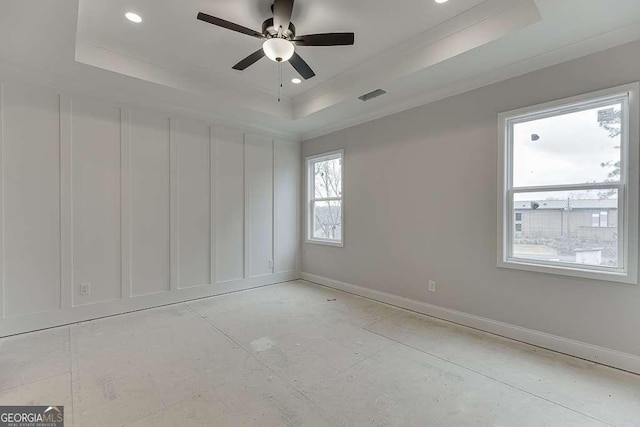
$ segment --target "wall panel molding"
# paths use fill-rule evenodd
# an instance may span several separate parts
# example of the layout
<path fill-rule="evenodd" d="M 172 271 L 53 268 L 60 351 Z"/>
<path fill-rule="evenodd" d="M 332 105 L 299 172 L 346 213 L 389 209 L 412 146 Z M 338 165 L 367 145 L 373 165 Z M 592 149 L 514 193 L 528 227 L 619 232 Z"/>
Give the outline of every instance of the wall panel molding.
<path fill-rule="evenodd" d="M 3 87 L 2 168 L 2 211 L 3 317 L 17 317 L 61 309 L 60 265 L 60 94 L 23 85 L 8 85 Z"/>
<path fill-rule="evenodd" d="M 131 111 L 125 108 L 121 108 L 120 111 L 120 153 L 121 157 L 120 170 L 120 176 L 121 216 L 121 299 L 130 298 L 132 293 L 132 288 L 131 265 L 132 265 L 131 242 L 132 238 L 131 233 L 131 168 L 130 149 L 131 127 Z"/>
<path fill-rule="evenodd" d="M 273 197 L 274 193 L 273 186 L 273 139 L 268 138 L 257 135 L 247 135 L 245 146 L 246 178 L 246 202 L 247 234 L 249 278 L 273 274 L 273 223 L 274 219 L 273 212 Z"/>
<path fill-rule="evenodd" d="M 178 245 L 178 184 L 177 145 L 174 135 L 176 123 L 176 118 L 169 118 L 170 174 L 170 278 L 170 291 L 174 292 L 178 290 L 178 278 L 179 274 L 178 255 L 177 249 Z"/>
<path fill-rule="evenodd" d="M 216 167 L 217 140 L 216 137 L 216 130 L 211 125 L 209 128 L 209 188 L 210 192 L 209 219 L 210 232 L 209 241 L 210 254 L 209 261 L 209 271 L 210 275 L 209 280 L 209 284 L 214 284 L 217 282 L 216 275 L 216 255 L 217 251 L 216 228 L 216 202 L 217 198 Z"/>
<path fill-rule="evenodd" d="M 299 162 L 301 154 L 300 145 L 274 139 L 274 165 L 273 172 L 274 192 L 273 196 L 274 226 L 273 232 L 274 273 L 281 273 L 299 271 L 300 229 L 299 217 L 300 207 L 299 199 L 300 187 L 300 167 Z"/>
<path fill-rule="evenodd" d="M 251 276 L 251 262 L 250 239 L 250 235 L 251 225 L 249 219 L 249 208 L 250 204 L 248 186 L 249 177 L 247 157 L 248 153 L 247 144 L 248 146 L 248 137 L 247 133 L 243 133 L 243 161 L 244 165 L 243 172 L 244 194 L 243 212 L 244 226 L 243 232 L 244 242 L 244 256 L 243 265 L 244 267 L 243 278 L 248 280 Z"/>
<path fill-rule="evenodd" d="M 60 207 L 61 211 L 60 220 L 61 224 L 60 228 L 61 276 L 60 280 L 61 292 L 61 305 L 63 310 L 71 308 L 73 304 L 73 249 L 72 200 L 71 153 L 72 145 L 72 101 L 70 96 L 64 94 L 60 96 Z"/>
<path fill-rule="evenodd" d="M 296 159 L 289 157 L 280 159 L 276 141 L 268 135 L 246 135 L 243 130 L 219 126 L 150 110 L 133 108 L 77 94 L 4 81 L 0 87 L 0 243 L 0 337 L 13 334 L 281 282 L 299 278 L 298 269 L 274 273 L 278 246 L 276 230 L 291 228 L 291 224 L 276 224 L 276 195 L 291 190 L 291 181 L 280 191 L 277 168 Z M 14 305 L 14 313 L 7 318 L 7 285 L 18 298 L 29 301 L 19 290 L 24 286 L 19 267 L 11 283 L 6 282 L 6 250 L 21 251 L 21 234 L 13 234 L 12 241 L 6 241 L 6 208 L 12 209 L 13 217 L 20 221 L 21 204 L 7 205 L 7 188 L 15 194 L 24 185 L 37 191 L 29 203 L 47 202 L 56 211 L 41 213 L 43 232 L 36 234 L 24 228 L 41 248 L 40 235 L 48 236 L 50 268 L 35 271 L 47 280 L 32 282 L 35 286 L 46 286 L 54 301 L 42 299 L 43 310 L 32 310 Z M 23 139 L 12 139 L 14 149 L 26 150 L 21 162 L 31 162 L 28 156 L 40 154 L 29 147 L 53 141 L 56 155 L 47 157 L 49 168 L 29 175 L 13 166 L 13 180 L 6 180 L 6 87 L 17 88 L 12 107 L 24 119 L 16 124 L 36 133 Z M 38 182 L 59 187 L 52 198 L 39 200 Z M 251 271 L 252 252 L 260 256 L 260 272 Z M 81 284 L 91 283 L 89 295 L 80 295 Z M 287 262 L 295 264 L 300 256 L 296 252 Z M 274 262 L 274 270 L 267 267 L 268 257 Z M 248 157 L 258 168 L 246 166 Z M 250 207 L 258 207 L 249 218 Z M 251 194 L 257 197 L 251 205 Z"/>
<path fill-rule="evenodd" d="M 122 298 L 122 266 L 121 183 L 121 150 L 122 142 L 121 121 L 122 109 L 119 105 L 81 96 L 72 98 L 72 148 L 71 152 L 73 249 L 73 305 L 83 305 L 118 299 Z M 84 283 L 90 284 L 90 293 L 83 295 L 80 291 Z"/>
<path fill-rule="evenodd" d="M 270 273 L 273 274 L 277 269 L 278 254 L 276 253 L 278 236 L 277 235 L 278 225 L 276 195 L 277 195 L 276 186 L 276 171 L 275 171 L 277 162 L 276 159 L 277 154 L 276 151 L 276 143 L 275 139 L 271 139 L 271 192 L 271 215 L 272 219 L 271 224 L 271 250 Z"/>
<path fill-rule="evenodd" d="M 183 289 L 210 284 L 211 272 L 211 214 L 211 129 L 209 125 L 203 122 L 182 119 L 177 122 L 176 130 L 171 137 L 176 139 L 177 187 L 177 240 L 178 288 Z"/>
<path fill-rule="evenodd" d="M 243 279 L 245 275 L 245 207 L 245 160 L 244 133 L 238 130 L 229 128 L 216 128 L 215 159 L 215 213 L 214 218 L 216 234 L 214 241 L 216 248 L 215 264 L 216 268 L 216 283 L 222 283 Z"/>

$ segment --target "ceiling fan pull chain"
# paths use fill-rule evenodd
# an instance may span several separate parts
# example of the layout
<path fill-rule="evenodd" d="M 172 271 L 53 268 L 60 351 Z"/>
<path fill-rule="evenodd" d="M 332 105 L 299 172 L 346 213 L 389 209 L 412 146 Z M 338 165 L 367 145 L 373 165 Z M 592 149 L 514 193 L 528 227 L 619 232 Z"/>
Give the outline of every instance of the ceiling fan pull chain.
<path fill-rule="evenodd" d="M 283 86 L 282 79 L 282 62 L 278 63 L 278 102 L 282 101 L 281 100 L 281 90 Z"/>

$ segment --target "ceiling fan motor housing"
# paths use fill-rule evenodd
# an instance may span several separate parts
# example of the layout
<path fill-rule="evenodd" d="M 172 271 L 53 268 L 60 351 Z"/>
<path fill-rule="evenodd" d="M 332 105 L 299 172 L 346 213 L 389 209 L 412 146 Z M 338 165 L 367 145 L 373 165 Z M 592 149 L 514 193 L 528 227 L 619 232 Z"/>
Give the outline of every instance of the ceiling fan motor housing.
<path fill-rule="evenodd" d="M 278 36 L 278 30 L 274 26 L 274 18 L 269 18 L 263 22 L 262 27 L 262 31 L 265 36 L 270 38 Z M 295 38 L 296 30 L 294 24 L 290 23 L 287 31 L 283 31 L 282 37 L 289 40 Z"/>

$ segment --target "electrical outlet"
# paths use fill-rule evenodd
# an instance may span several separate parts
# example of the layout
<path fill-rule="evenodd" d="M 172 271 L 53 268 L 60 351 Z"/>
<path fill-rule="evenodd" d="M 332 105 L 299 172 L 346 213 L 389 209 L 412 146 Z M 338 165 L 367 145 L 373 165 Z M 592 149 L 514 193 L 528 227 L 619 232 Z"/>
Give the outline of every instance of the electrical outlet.
<path fill-rule="evenodd" d="M 89 283 L 82 283 L 80 286 L 80 295 L 81 295 L 85 296 L 90 294 L 90 290 L 91 284 Z"/>
<path fill-rule="evenodd" d="M 273 268 L 274 267 L 274 263 L 273 260 L 269 260 L 268 265 L 269 268 Z"/>
<path fill-rule="evenodd" d="M 431 292 L 436 292 L 436 282 L 434 281 L 429 281 L 428 284 L 428 290 Z"/>

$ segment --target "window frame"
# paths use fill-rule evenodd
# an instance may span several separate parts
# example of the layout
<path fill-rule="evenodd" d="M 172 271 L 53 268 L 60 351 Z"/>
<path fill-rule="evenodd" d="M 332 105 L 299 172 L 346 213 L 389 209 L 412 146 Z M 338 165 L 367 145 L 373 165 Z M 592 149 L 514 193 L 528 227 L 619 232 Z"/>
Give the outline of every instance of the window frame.
<path fill-rule="evenodd" d="M 344 150 L 340 149 L 311 156 L 305 157 L 306 177 L 306 239 L 306 243 L 337 247 L 344 247 L 344 232 L 345 226 L 344 222 L 345 216 L 344 188 L 345 176 L 345 165 Z M 341 216 L 340 239 L 339 241 L 315 238 L 313 235 L 313 207 L 314 203 L 320 201 L 341 201 Z M 341 197 L 327 198 L 315 198 L 315 182 L 313 174 L 314 168 L 312 167 L 315 163 L 323 161 L 333 160 L 334 159 L 340 159 L 341 163 Z"/>
<path fill-rule="evenodd" d="M 501 113 L 499 114 L 498 145 L 498 242 L 497 267 L 590 279 L 631 284 L 638 284 L 638 214 L 640 125 L 640 82 L 630 84 Z M 514 124 L 534 119 L 539 119 L 596 107 L 624 98 L 621 128 L 621 174 L 619 182 L 587 184 L 555 185 L 517 188 L 513 186 L 513 150 L 511 139 Z M 562 262 L 534 260 L 512 257 L 512 253 L 514 210 L 513 203 L 514 193 L 575 190 L 580 189 L 618 189 L 618 254 L 619 268 L 584 265 L 574 265 Z"/>

